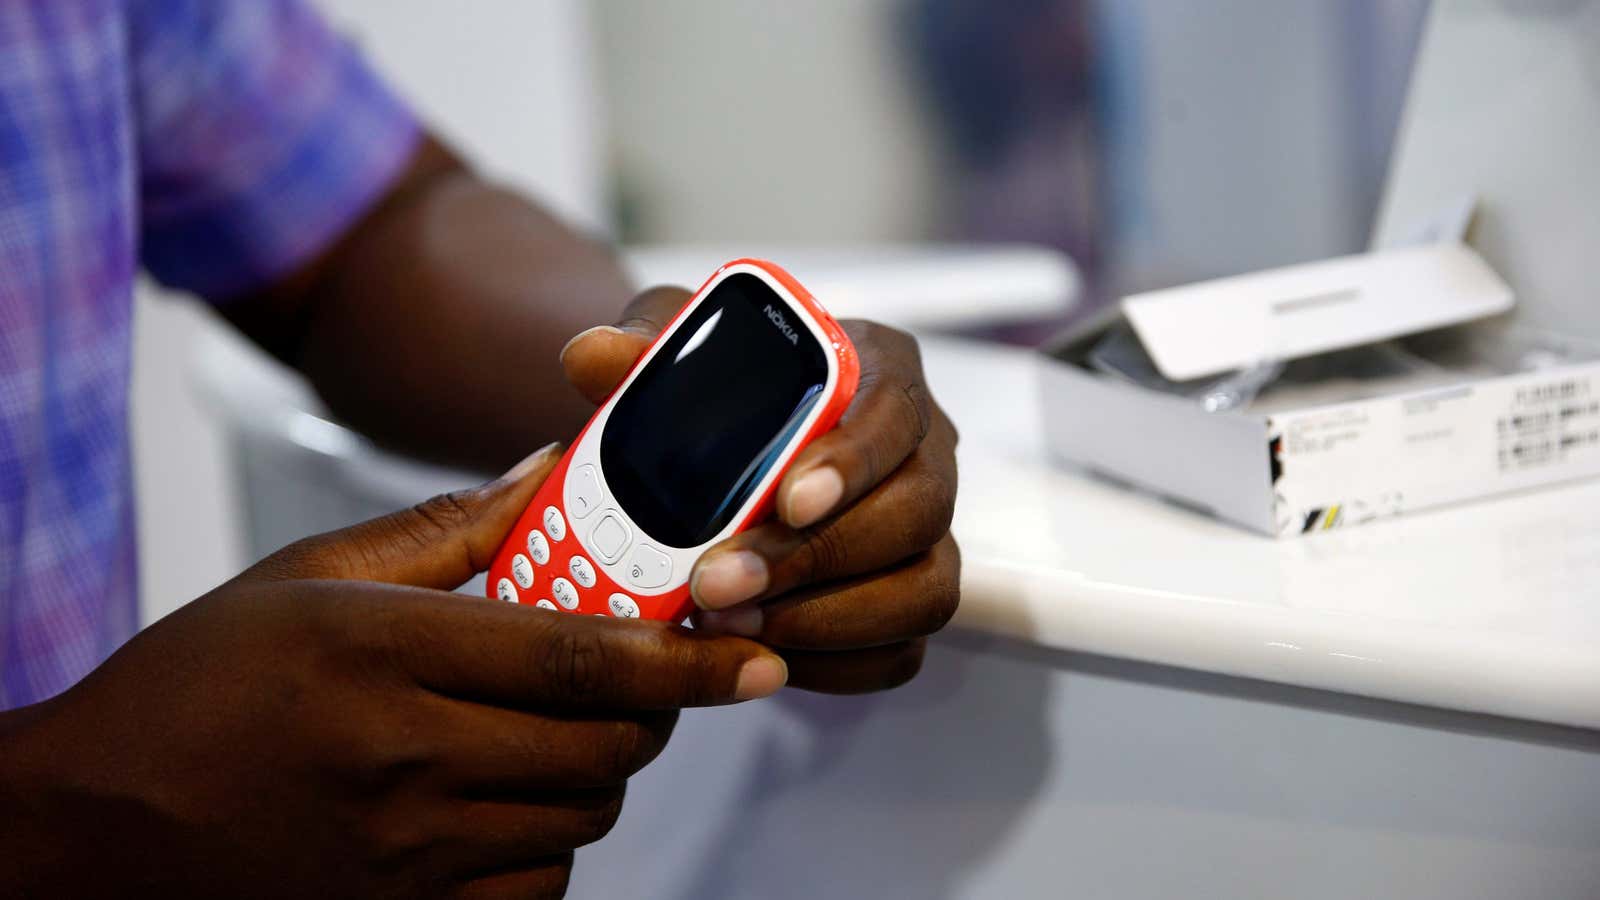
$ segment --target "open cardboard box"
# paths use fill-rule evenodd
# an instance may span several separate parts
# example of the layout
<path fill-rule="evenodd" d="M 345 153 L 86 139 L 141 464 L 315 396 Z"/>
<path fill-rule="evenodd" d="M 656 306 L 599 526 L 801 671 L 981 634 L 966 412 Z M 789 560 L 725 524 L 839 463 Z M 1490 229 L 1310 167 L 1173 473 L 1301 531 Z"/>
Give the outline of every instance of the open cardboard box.
<path fill-rule="evenodd" d="M 1503 315 L 1515 304 L 1511 291 L 1477 254 L 1464 244 L 1446 243 L 1366 254 L 1128 297 L 1109 315 L 1060 336 L 1041 348 L 1041 406 L 1048 445 L 1061 458 L 1267 535 L 1287 536 L 1360 523 L 1421 508 L 1600 474 L 1600 351 L 1560 336 L 1517 333 Z M 1193 388 L 1228 372 L 1283 361 L 1283 372 L 1246 405 L 1209 412 Z M 1112 374 L 1094 361 L 1098 344 L 1118 331 L 1148 362 L 1149 373 Z"/>

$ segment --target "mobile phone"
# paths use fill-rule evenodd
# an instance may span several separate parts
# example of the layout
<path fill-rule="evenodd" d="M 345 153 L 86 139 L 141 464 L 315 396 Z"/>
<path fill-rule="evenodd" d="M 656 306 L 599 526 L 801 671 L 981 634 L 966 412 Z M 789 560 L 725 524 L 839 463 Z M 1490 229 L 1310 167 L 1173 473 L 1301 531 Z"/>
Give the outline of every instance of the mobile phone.
<path fill-rule="evenodd" d="M 720 267 L 668 324 L 597 411 L 545 481 L 492 562 L 487 578 L 487 594 L 501 600 L 578 613 L 681 621 L 690 610 L 689 572 L 707 548 L 769 516 L 777 484 L 797 452 L 835 424 L 856 391 L 860 370 L 854 347 L 840 326 L 792 276 L 771 262 L 742 258 Z"/>

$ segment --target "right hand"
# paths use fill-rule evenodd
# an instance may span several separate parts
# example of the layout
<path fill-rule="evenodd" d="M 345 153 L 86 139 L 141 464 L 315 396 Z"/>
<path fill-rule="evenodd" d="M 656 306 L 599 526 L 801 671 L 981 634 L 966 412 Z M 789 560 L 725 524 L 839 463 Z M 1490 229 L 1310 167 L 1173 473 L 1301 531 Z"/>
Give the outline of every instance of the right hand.
<path fill-rule="evenodd" d="M 697 634 L 665 623 L 580 616 L 444 593 L 484 568 L 560 454 L 549 447 L 485 487 L 439 497 L 402 512 L 291 545 L 140 634 L 81 683 L 53 700 L 0 718 L 0 825 L 0 894 L 51 897 L 98 896 L 543 897 L 563 894 L 575 848 L 604 836 L 618 817 L 625 781 L 660 752 L 682 707 L 724 704 L 774 693 L 787 677 L 781 659 L 751 640 Z"/>

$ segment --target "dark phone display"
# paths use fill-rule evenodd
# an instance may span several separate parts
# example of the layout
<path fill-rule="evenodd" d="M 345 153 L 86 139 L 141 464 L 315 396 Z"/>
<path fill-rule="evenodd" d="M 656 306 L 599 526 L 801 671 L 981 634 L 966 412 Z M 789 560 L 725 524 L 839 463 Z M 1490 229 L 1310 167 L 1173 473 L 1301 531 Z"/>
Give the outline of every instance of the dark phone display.
<path fill-rule="evenodd" d="M 600 455 L 606 481 L 623 510 L 654 540 L 677 549 L 697 546 L 712 538 L 732 520 L 819 400 L 827 380 L 826 350 L 759 277 L 739 272 L 722 280 L 645 366 L 612 411 L 602 434 Z"/>

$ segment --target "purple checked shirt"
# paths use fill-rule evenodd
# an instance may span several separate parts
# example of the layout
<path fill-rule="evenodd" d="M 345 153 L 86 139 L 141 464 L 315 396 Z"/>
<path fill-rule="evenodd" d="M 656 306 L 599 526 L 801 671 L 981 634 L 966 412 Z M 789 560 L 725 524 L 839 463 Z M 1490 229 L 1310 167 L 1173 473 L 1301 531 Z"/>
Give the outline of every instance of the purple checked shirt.
<path fill-rule="evenodd" d="M 374 202 L 408 160 L 420 132 L 412 116 L 309 8 L 296 0 L 0 0 L 0 709 L 49 697 L 76 682 L 132 634 L 136 623 L 136 551 L 127 410 L 132 287 L 137 270 L 219 304 L 264 284 L 323 249 Z"/>

